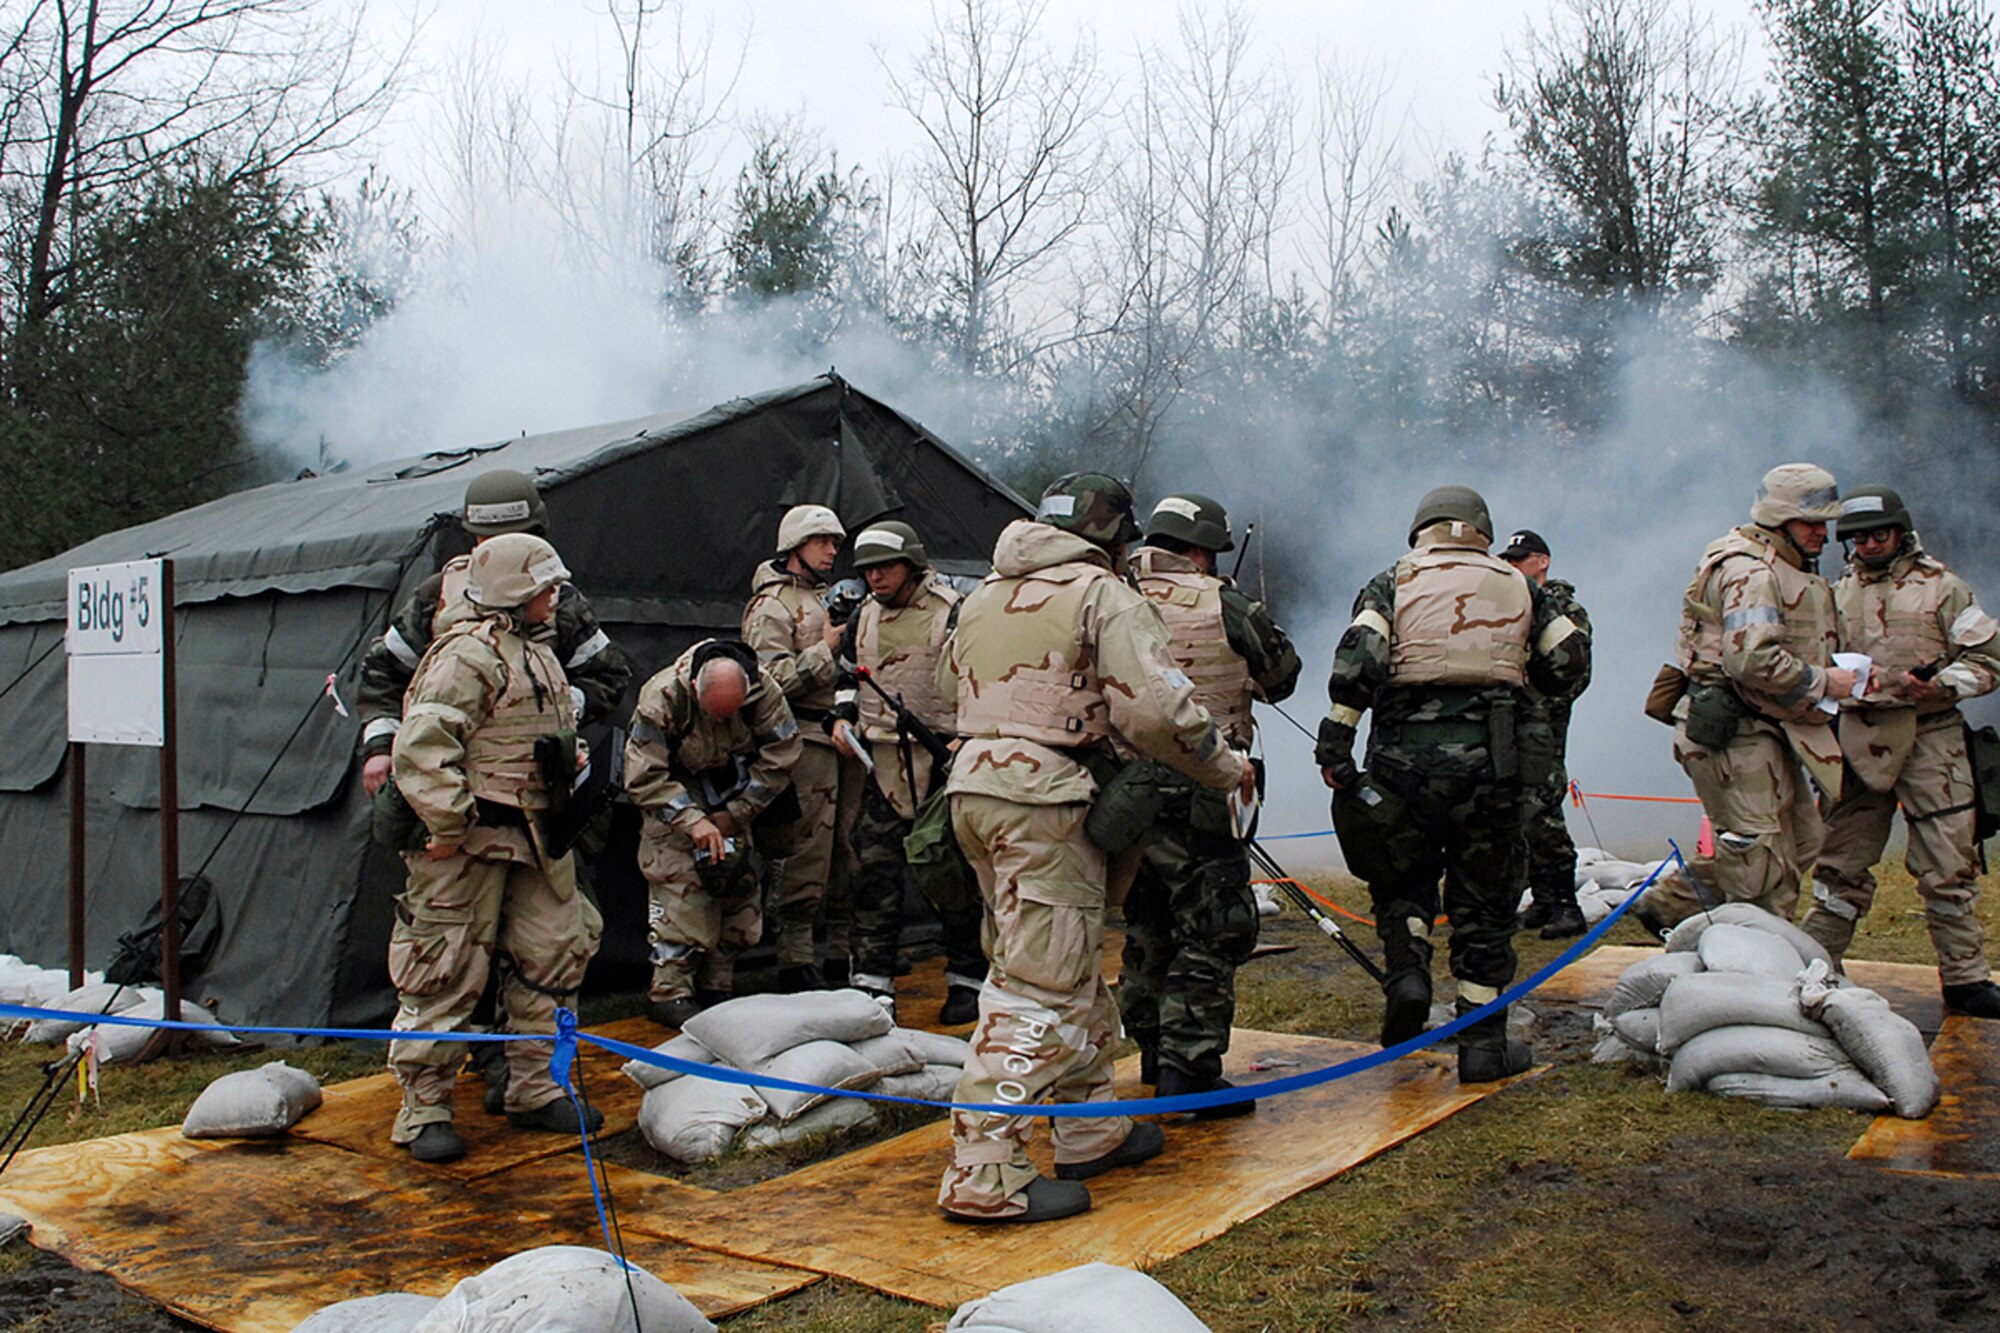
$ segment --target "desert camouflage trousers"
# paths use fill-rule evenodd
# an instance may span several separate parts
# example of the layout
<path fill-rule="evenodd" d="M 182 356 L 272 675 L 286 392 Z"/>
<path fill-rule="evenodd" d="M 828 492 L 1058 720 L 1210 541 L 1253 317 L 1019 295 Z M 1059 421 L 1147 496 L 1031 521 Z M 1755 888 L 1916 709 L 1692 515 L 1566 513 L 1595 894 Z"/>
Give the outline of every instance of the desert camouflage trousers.
<path fill-rule="evenodd" d="M 1248 858 L 1242 842 L 1229 834 L 1226 796 L 1182 789 L 1169 793 L 1164 811 L 1147 836 L 1137 875 L 1123 905 L 1126 933 L 1117 997 L 1126 1034 L 1159 1055 L 1160 1063 L 1202 1080 L 1220 1078 L 1235 1013 L 1235 972 L 1256 947 L 1259 923 Z"/>
<path fill-rule="evenodd" d="M 991 967 L 979 998 L 979 1017 L 970 1038 L 970 1052 L 954 1101 L 1027 1105 L 1112 1100 L 1116 1008 L 1101 974 L 1100 957 L 1105 920 L 1106 858 L 1083 834 L 1084 804 L 1028 805 L 980 794 L 952 795 L 953 829 L 977 877 L 987 909 L 984 936 Z M 937 1202 L 947 1212 L 1001 1218 L 1026 1209 L 1025 1188 L 1039 1173 L 1026 1154 L 1035 1118 L 983 1112 L 952 1113 L 953 1160 L 943 1174 Z M 1129 1117 L 1056 1118 L 1051 1131 L 1057 1163 L 1086 1162 L 1114 1150 L 1133 1129 Z"/>
<path fill-rule="evenodd" d="M 1813 902 L 1801 925 L 1837 959 L 1845 952 L 1859 922 L 1871 909 L 1877 883 L 1872 872 L 1887 845 L 1899 804 L 1909 830 L 1905 864 L 1923 901 L 1928 932 L 1938 955 L 1941 980 L 1944 985 L 1976 984 L 1990 977 L 1977 910 L 1979 893 L 1977 848 L 1974 844 L 1973 775 L 1962 724 L 1954 711 L 1945 724 L 1918 730 L 1913 748 L 1890 792 L 1871 791 L 1849 771 L 1842 800 L 1825 810 L 1825 839 L 1814 877 Z"/>
<path fill-rule="evenodd" d="M 1769 724 L 1748 720 L 1725 747 L 1710 750 L 1689 740 L 1684 722 L 1677 726 L 1673 754 L 1689 776 L 1713 829 L 1714 855 L 1691 857 L 1689 867 L 1700 886 L 1692 886 L 1678 867 L 1665 873 L 1646 894 L 1642 906 L 1664 926 L 1672 926 L 1710 905 L 1739 901 L 1752 903 L 1786 920 L 1792 920 L 1804 871 L 1818 858 L 1824 831 L 1812 784 L 1782 732 Z"/>
<path fill-rule="evenodd" d="M 513 861 L 460 854 L 432 862 L 419 853 L 405 854 L 408 873 L 389 947 L 389 974 L 399 994 L 395 1031 L 465 1031 L 492 971 L 498 970 L 500 1011 L 507 1030 L 520 1033 L 553 1033 L 557 1004 L 570 1004 L 601 939 L 602 918 L 577 887 L 571 858 L 566 856 L 543 869 L 522 835 Z M 391 1134 L 394 1142 L 407 1144 L 423 1125 L 453 1120 L 452 1094 L 467 1052 L 461 1042 L 408 1039 L 391 1042 L 387 1059 L 403 1090 L 403 1102 Z M 545 1042 L 507 1043 L 507 1110 L 529 1111 L 565 1095 L 549 1074 L 550 1045 Z"/>
<path fill-rule="evenodd" d="M 858 816 L 851 839 L 855 866 L 852 882 L 852 973 L 857 978 L 867 976 L 885 985 L 893 979 L 897 950 L 904 922 L 908 880 L 904 842 L 913 822 L 900 816 L 874 780 L 864 778 Z M 942 923 L 941 943 L 945 953 L 948 982 L 977 987 L 988 971 L 980 939 L 983 910 L 977 902 L 961 903 L 930 903 Z"/>
<path fill-rule="evenodd" d="M 760 940 L 763 922 L 758 882 L 753 872 L 719 885 L 703 881 L 689 836 L 650 817 L 642 828 L 638 864 L 648 886 L 648 933 L 652 974 L 648 998 L 659 1001 L 693 997 L 697 988 L 727 993 L 732 989 L 734 959 Z"/>
<path fill-rule="evenodd" d="M 792 831 L 792 850 L 782 861 L 771 909 L 771 930 L 779 967 L 811 965 L 815 958 L 814 931 L 821 919 L 825 921 L 828 959 L 848 958 L 850 859 L 845 835 L 858 813 L 860 787 L 866 773 L 857 761 L 845 757 L 815 734 L 807 738 L 790 778 L 802 812 Z"/>

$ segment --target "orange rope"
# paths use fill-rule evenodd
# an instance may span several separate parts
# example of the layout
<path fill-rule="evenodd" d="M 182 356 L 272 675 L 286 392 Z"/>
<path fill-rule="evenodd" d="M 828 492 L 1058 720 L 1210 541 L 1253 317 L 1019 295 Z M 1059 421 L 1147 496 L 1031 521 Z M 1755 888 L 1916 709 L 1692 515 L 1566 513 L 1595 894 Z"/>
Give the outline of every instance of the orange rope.
<path fill-rule="evenodd" d="M 1700 804 L 1699 797 L 1677 797 L 1599 793 L 1587 793 L 1580 793 L 1585 799 L 1599 799 L 1653 803 Z"/>
<path fill-rule="evenodd" d="M 1322 906 L 1357 923 L 1372 927 L 1377 926 L 1375 921 L 1352 912 L 1324 897 L 1306 885 L 1294 879 L 1254 879 L 1251 883 L 1269 885 L 1290 884 Z M 1438 925 L 1448 924 L 1448 917 L 1440 915 L 1433 924 Z"/>

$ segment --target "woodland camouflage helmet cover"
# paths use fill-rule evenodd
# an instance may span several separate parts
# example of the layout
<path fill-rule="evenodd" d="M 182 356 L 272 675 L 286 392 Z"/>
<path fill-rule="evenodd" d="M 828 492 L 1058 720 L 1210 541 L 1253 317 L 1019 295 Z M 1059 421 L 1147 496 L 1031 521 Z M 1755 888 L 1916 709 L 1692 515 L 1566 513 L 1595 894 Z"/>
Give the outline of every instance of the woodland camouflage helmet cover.
<path fill-rule="evenodd" d="M 543 538 L 527 533 L 510 533 L 484 540 L 472 553 L 465 596 L 476 605 L 489 609 L 510 609 L 522 607 L 549 588 L 569 580 L 570 575 L 555 549 Z"/>
<path fill-rule="evenodd" d="M 1751 509 L 1752 523 L 1769 528 L 1777 528 L 1789 521 L 1823 522 L 1839 518 L 1841 511 L 1836 481 L 1831 472 L 1810 463 L 1789 463 L 1771 469 L 1763 478 Z"/>
<path fill-rule="evenodd" d="M 834 511 L 826 506 L 817 504 L 802 504 L 791 508 L 782 517 L 778 532 L 778 550 L 783 553 L 795 550 L 813 536 L 829 536 L 843 540 L 847 534 Z"/>
<path fill-rule="evenodd" d="M 1148 539 L 1165 537 L 1214 552 L 1232 551 L 1235 547 L 1226 511 L 1219 501 L 1193 492 L 1166 496 L 1156 504 L 1148 520 L 1145 535 Z"/>
<path fill-rule="evenodd" d="M 1456 485 L 1443 485 L 1431 489 L 1421 499 L 1411 523 L 1408 539 L 1413 546 L 1418 532 L 1434 523 L 1446 520 L 1452 520 L 1469 524 L 1490 542 L 1494 528 L 1487 504 L 1478 492 L 1468 487 Z"/>
<path fill-rule="evenodd" d="M 1122 546 L 1142 535 L 1134 513 L 1134 503 L 1128 487 L 1115 477 L 1099 472 L 1078 472 L 1060 477 L 1045 490 L 1037 508 L 1037 520 L 1105 547 Z"/>
<path fill-rule="evenodd" d="M 1905 503 L 1896 490 L 1885 486 L 1857 487 L 1842 499 L 1837 524 L 1838 537 L 1844 541 L 1878 529 L 1896 527 L 1907 533 L 1914 527 Z"/>
<path fill-rule="evenodd" d="M 461 525 L 472 536 L 488 538 L 509 533 L 532 533 L 545 536 L 548 528 L 548 517 L 545 505 L 533 481 L 523 473 L 509 469 L 494 469 L 473 478 L 466 488 Z"/>
<path fill-rule="evenodd" d="M 918 534 L 909 524 L 894 519 L 869 525 L 858 534 L 854 540 L 851 564 L 857 570 L 901 560 L 907 561 L 919 569 L 928 567 L 927 555 Z"/>

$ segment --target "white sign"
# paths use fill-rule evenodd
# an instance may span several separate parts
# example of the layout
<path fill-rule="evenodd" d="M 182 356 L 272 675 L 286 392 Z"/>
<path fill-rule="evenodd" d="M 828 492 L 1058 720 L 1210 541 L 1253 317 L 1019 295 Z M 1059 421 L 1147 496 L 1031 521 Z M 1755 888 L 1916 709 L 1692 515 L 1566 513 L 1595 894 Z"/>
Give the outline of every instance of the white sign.
<path fill-rule="evenodd" d="M 66 646 L 68 655 L 68 734 L 71 741 L 157 746 L 164 744 L 164 643 L 159 595 L 162 584 L 162 561 L 155 559 L 69 570 Z"/>

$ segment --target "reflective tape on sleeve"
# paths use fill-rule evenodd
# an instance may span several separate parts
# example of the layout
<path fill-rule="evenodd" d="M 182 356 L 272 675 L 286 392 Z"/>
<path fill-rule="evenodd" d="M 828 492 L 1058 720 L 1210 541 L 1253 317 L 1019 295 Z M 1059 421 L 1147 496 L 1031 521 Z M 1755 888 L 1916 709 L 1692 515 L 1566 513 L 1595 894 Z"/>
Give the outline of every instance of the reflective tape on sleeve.
<path fill-rule="evenodd" d="M 413 671 L 419 664 L 421 657 L 404 638 L 396 627 L 392 626 L 385 633 L 382 641 L 385 648 L 400 662 Z"/>

